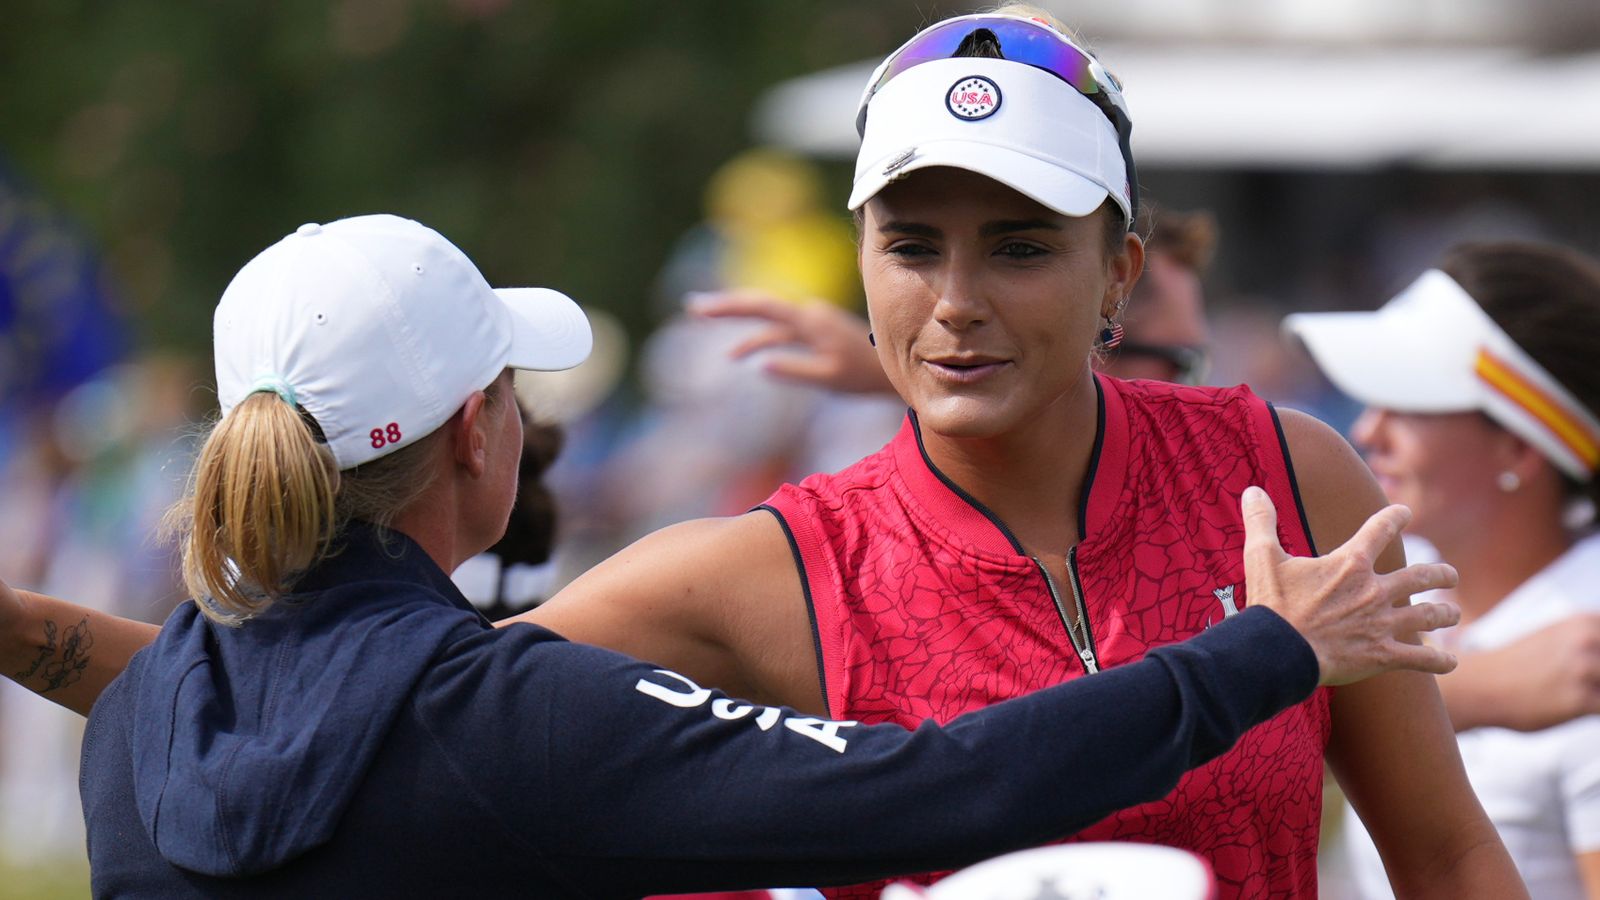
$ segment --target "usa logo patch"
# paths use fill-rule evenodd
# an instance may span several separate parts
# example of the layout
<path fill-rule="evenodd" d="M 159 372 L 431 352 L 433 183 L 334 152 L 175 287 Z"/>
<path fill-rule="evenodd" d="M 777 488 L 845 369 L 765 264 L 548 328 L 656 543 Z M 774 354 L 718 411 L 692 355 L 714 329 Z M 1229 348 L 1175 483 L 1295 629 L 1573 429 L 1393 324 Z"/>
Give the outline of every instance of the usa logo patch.
<path fill-rule="evenodd" d="M 952 114 L 961 119 L 971 121 L 981 120 L 995 113 L 1000 106 L 1001 94 L 997 85 L 988 79 L 980 76 L 968 76 L 955 83 L 947 94 L 947 107 Z"/>

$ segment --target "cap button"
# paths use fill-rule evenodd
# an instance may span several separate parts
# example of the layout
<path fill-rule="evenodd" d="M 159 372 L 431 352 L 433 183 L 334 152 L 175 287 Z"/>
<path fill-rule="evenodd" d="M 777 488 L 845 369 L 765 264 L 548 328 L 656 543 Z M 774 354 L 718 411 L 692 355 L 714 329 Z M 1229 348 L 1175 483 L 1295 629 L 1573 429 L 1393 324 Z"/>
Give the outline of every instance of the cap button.
<path fill-rule="evenodd" d="M 319 234 L 323 227 L 317 223 L 307 223 L 302 225 L 298 228 L 296 233 L 301 236 L 311 236 Z"/>

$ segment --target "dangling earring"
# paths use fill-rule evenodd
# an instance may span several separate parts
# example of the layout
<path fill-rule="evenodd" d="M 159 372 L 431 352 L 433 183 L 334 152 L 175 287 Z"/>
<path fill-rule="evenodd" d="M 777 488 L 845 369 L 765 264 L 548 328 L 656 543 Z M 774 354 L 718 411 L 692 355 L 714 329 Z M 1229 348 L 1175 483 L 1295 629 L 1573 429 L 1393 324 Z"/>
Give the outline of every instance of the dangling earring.
<path fill-rule="evenodd" d="M 1123 297 L 1117 301 L 1110 315 L 1102 315 L 1105 325 L 1098 334 L 1098 342 L 1103 350 L 1112 350 L 1121 344 L 1124 339 L 1124 330 L 1122 324 L 1113 320 L 1113 316 L 1119 315 L 1127 303 L 1127 298 Z"/>
<path fill-rule="evenodd" d="M 875 336 L 873 332 L 869 331 L 868 339 L 871 346 L 875 348 L 876 344 L 875 340 Z"/>
<path fill-rule="evenodd" d="M 1103 350 L 1112 350 L 1122 343 L 1124 336 L 1123 324 L 1115 322 L 1109 318 L 1105 318 L 1106 325 L 1101 330 L 1098 337 L 1100 345 Z"/>
<path fill-rule="evenodd" d="M 1518 490 L 1521 485 L 1521 480 L 1519 475 L 1513 471 L 1509 470 L 1500 472 L 1497 478 L 1497 485 L 1502 492 L 1512 493 Z"/>

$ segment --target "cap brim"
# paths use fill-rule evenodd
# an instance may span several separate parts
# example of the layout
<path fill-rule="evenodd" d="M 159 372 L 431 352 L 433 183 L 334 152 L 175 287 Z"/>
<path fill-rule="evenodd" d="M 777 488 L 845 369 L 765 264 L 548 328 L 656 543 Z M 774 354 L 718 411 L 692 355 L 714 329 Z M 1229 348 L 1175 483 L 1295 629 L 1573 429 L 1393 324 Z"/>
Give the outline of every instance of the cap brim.
<path fill-rule="evenodd" d="M 593 339 L 588 320 L 577 304 L 564 294 L 547 288 L 497 288 L 493 291 L 506 304 L 513 326 L 511 349 L 505 365 L 511 368 L 538 371 L 557 371 L 571 368 L 583 362 L 592 351 Z"/>
<path fill-rule="evenodd" d="M 855 182 L 848 204 L 849 209 L 856 210 L 891 182 L 920 169 L 942 166 L 964 169 L 993 179 L 1064 215 L 1078 217 L 1091 214 L 1111 196 L 1107 188 L 1060 165 L 1005 147 L 987 143 L 945 140 L 918 144 L 910 161 L 884 174 L 893 155 L 873 165 L 869 173 Z"/>
<path fill-rule="evenodd" d="M 1480 390 L 1472 374 L 1472 356 L 1477 344 L 1440 333 L 1437 324 L 1387 309 L 1374 312 L 1332 313 L 1296 313 L 1284 318 L 1283 331 L 1299 337 L 1320 369 L 1337 388 L 1365 405 L 1408 412 L 1435 413 L 1467 411 L 1478 407 Z"/>

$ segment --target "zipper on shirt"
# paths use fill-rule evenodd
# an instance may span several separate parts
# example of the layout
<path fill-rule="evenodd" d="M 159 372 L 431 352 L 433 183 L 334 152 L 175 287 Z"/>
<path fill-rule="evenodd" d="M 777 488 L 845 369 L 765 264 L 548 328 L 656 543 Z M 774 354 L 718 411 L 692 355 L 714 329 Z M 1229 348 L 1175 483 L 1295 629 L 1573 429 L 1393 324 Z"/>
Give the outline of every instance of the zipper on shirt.
<path fill-rule="evenodd" d="M 1079 625 L 1075 628 L 1053 578 L 1048 569 L 1038 557 L 1031 557 L 1045 578 L 1052 599 L 1065 629 L 1088 674 L 1096 674 L 1099 670 L 1081 586 L 1076 567 L 1076 545 L 1072 545 L 1067 552 L 1067 569 Z"/>

